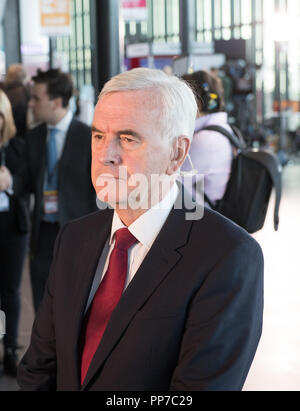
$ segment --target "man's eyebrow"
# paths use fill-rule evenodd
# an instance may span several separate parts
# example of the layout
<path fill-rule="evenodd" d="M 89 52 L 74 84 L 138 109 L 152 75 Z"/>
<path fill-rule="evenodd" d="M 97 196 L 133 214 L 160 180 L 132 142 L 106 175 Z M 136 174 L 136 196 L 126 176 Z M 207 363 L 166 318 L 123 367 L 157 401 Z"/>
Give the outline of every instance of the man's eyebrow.
<path fill-rule="evenodd" d="M 117 132 L 117 134 L 118 136 L 123 135 L 131 135 L 131 136 L 136 138 L 140 140 L 142 140 L 142 136 L 138 133 L 133 130 L 129 129 L 125 129 Z M 95 133 L 102 133 L 104 132 L 96 127 L 97 126 L 92 125 L 91 130 Z"/>
<path fill-rule="evenodd" d="M 93 125 L 92 126 L 91 130 L 92 128 L 92 132 L 97 132 L 102 133 L 102 131 L 98 129 L 98 128 Z"/>
<path fill-rule="evenodd" d="M 124 129 L 126 130 L 121 130 L 116 133 L 120 136 L 121 135 L 130 135 L 140 140 L 142 139 L 142 136 L 138 133 L 130 129 Z"/>

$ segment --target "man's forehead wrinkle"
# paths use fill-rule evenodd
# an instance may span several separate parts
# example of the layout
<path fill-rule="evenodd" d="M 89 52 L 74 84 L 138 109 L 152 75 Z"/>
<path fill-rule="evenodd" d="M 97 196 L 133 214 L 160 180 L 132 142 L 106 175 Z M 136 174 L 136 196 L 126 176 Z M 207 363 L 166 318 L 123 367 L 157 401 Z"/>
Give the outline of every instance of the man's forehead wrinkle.
<path fill-rule="evenodd" d="M 109 126 L 110 128 L 112 124 L 116 122 L 120 119 L 120 116 L 117 110 L 111 111 L 113 110 L 109 109 L 100 107 L 99 108 L 95 113 L 93 125 L 95 130 L 104 132 Z"/>
<path fill-rule="evenodd" d="M 136 91 L 138 92 L 140 98 L 132 94 L 128 97 L 128 104 L 123 101 L 119 103 L 114 99 L 112 103 L 110 100 L 102 100 L 106 97 L 117 93 L 112 93 L 105 96 L 99 100 L 95 118 L 96 120 L 100 121 L 109 119 L 111 121 L 118 121 L 121 117 L 120 113 L 126 114 L 126 112 L 130 113 L 132 109 L 135 113 L 138 110 L 144 111 L 147 117 L 159 114 L 162 109 L 161 103 L 161 99 L 155 96 L 153 92 L 147 92 L 146 95 L 142 94 L 141 90 Z M 134 115 L 138 121 L 139 118 L 138 114 L 134 114 Z"/>

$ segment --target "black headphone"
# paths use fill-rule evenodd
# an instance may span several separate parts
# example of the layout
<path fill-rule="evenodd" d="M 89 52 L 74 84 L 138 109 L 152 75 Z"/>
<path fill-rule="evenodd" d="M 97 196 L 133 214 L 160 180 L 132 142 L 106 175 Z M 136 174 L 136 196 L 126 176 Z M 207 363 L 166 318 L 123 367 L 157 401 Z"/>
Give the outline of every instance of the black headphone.
<path fill-rule="evenodd" d="M 204 92 L 201 98 L 203 100 L 203 104 L 202 111 L 205 112 L 213 113 L 214 112 L 219 108 L 220 104 L 219 96 L 215 93 L 210 92 L 209 85 L 208 83 L 203 83 L 201 86 Z"/>
<path fill-rule="evenodd" d="M 201 95 L 197 97 L 199 97 L 202 103 L 202 107 L 201 111 L 203 112 L 212 113 L 217 111 L 220 107 L 220 98 L 217 94 L 210 91 L 210 87 L 206 80 L 203 79 L 203 76 L 201 72 L 196 72 L 192 74 L 192 75 L 195 81 L 197 82 L 199 87 L 201 91 Z"/>

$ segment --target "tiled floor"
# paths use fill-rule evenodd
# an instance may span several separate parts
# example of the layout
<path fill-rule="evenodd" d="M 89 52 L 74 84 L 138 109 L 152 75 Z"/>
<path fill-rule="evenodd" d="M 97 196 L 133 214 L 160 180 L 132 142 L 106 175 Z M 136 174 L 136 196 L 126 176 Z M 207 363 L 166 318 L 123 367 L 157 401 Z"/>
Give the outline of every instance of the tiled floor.
<path fill-rule="evenodd" d="M 265 259 L 265 305 L 263 334 L 253 363 L 244 387 L 244 391 L 300 391 L 300 240 L 300 160 L 291 163 L 284 169 L 284 187 L 280 215 L 280 228 L 276 234 L 273 229 L 272 222 L 273 203 L 270 207 L 264 229 L 254 235 L 263 248 Z M 20 326 L 20 344 L 24 345 L 23 353 L 25 348 L 29 343 L 33 314 L 28 276 L 28 269 L 26 264 L 23 277 L 22 294 L 22 310 Z M 18 388 L 15 380 L 2 375 L 0 379 L 0 391 L 17 390 Z"/>
<path fill-rule="evenodd" d="M 30 288 L 29 278 L 28 261 L 26 261 L 22 278 L 21 305 L 20 325 L 19 332 L 19 345 L 23 347 L 19 352 L 20 358 L 22 357 L 30 341 L 30 337 L 34 316 L 34 312 L 32 303 L 31 286 Z M 14 391 L 19 389 L 15 379 L 2 374 L 0 370 L 0 391 Z M 2 344 L 1 343 L 0 351 L 3 349 Z M 2 351 L 0 357 L 2 361 Z"/>
<path fill-rule="evenodd" d="M 245 385 L 243 390 L 268 391 L 291 391 L 300 390 L 300 164 L 299 160 L 288 165 L 284 172 L 284 186 L 280 214 L 280 224 L 278 233 L 274 233 L 272 225 L 272 209 L 269 209 L 268 220 L 263 230 L 255 234 L 255 238 L 259 241 L 263 249 L 265 257 L 265 303 L 263 332 L 260 344 Z"/>

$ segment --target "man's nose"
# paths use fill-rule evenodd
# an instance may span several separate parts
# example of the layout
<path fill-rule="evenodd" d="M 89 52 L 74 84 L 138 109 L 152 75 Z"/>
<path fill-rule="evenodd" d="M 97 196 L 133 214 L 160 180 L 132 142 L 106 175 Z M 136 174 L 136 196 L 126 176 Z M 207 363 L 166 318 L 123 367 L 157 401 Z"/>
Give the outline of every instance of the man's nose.
<path fill-rule="evenodd" d="M 121 155 L 120 148 L 118 143 L 119 142 L 114 139 L 112 140 L 108 140 L 103 143 L 99 151 L 98 158 L 101 163 L 105 165 L 119 165 L 121 162 Z"/>

